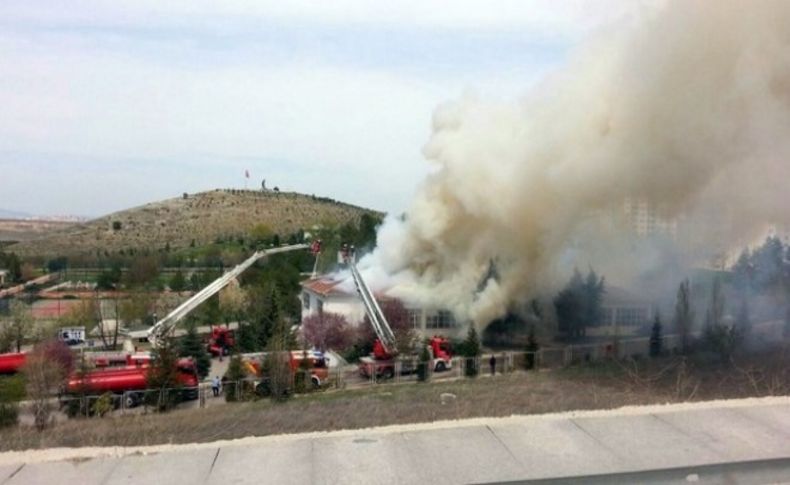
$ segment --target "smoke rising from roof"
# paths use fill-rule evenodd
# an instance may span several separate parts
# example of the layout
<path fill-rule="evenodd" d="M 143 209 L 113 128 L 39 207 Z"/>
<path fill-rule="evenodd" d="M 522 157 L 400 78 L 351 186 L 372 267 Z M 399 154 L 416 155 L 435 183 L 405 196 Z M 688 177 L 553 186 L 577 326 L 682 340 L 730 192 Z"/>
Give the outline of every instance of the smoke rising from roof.
<path fill-rule="evenodd" d="M 468 94 L 437 107 L 433 117 L 433 131 L 423 153 L 435 169 L 420 186 L 405 219 L 390 218 L 380 230 L 378 249 L 367 265 L 380 265 L 402 283 L 395 291 L 408 300 L 431 300 L 482 323 L 499 316 L 525 295 L 565 280 L 574 265 L 591 265 L 604 274 L 624 279 L 667 264 L 666 251 L 652 246 L 645 253 L 628 245 L 623 227 L 607 222 L 626 197 L 636 196 L 663 208 L 669 216 L 683 215 L 684 226 L 695 235 L 687 240 L 678 237 L 690 253 L 723 239 L 737 244 L 755 235 L 767 221 L 790 223 L 790 170 L 787 157 L 790 152 L 790 3 L 781 1 L 674 0 L 626 25 L 619 25 L 591 40 L 565 66 L 523 99 L 514 103 L 493 102 Z M 479 293 L 480 279 L 493 259 L 500 279 L 490 279 Z M 727 224 L 721 224 L 718 216 L 725 213 Z"/>

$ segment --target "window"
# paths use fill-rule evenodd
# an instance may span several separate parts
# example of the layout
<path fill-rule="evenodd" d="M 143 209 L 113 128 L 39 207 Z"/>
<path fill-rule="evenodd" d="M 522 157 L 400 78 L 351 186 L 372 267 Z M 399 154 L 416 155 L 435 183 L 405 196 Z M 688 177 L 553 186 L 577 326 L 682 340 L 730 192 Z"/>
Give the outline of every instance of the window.
<path fill-rule="evenodd" d="M 310 294 L 307 292 L 303 292 L 302 295 L 302 299 L 303 307 L 306 311 L 310 309 Z"/>
<path fill-rule="evenodd" d="M 421 328 L 421 311 L 416 309 L 408 309 L 408 317 L 411 327 L 412 328 L 417 329 Z"/>
<path fill-rule="evenodd" d="M 438 329 L 453 328 L 456 324 L 455 319 L 452 313 L 448 311 L 443 310 L 436 313 L 427 317 L 426 322 L 426 328 L 431 329 Z"/>
<path fill-rule="evenodd" d="M 616 313 L 616 324 L 624 326 L 635 326 L 643 324 L 647 321 L 647 308 L 617 308 Z"/>
<path fill-rule="evenodd" d="M 612 308 L 604 307 L 603 309 L 602 307 L 601 319 L 600 321 L 601 325 L 610 325 L 614 322 L 612 320 L 613 310 Z"/>

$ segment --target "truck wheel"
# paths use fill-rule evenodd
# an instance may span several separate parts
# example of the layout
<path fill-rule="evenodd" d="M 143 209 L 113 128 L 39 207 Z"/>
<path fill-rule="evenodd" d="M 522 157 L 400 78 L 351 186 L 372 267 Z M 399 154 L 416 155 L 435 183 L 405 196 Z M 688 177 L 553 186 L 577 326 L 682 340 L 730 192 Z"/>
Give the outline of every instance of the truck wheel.
<path fill-rule="evenodd" d="M 256 389 L 256 394 L 262 397 L 267 397 L 271 396 L 271 387 L 268 381 L 264 381 L 256 385 L 255 391 Z"/>
<path fill-rule="evenodd" d="M 394 378 L 394 370 L 392 367 L 388 367 L 384 369 L 383 369 L 381 373 L 381 378 L 384 379 L 390 379 Z"/>
<path fill-rule="evenodd" d="M 446 366 L 445 362 L 441 361 L 440 361 L 436 363 L 435 367 L 435 371 L 438 372 L 443 372 L 446 370 Z"/>
<path fill-rule="evenodd" d="M 126 408 L 133 408 L 137 406 L 138 404 L 138 399 L 135 393 L 126 393 L 123 398 L 124 400 L 124 404 Z"/>
<path fill-rule="evenodd" d="M 318 377 L 314 376 L 312 376 L 311 381 L 313 389 L 319 389 L 321 385 L 321 383 Z"/>

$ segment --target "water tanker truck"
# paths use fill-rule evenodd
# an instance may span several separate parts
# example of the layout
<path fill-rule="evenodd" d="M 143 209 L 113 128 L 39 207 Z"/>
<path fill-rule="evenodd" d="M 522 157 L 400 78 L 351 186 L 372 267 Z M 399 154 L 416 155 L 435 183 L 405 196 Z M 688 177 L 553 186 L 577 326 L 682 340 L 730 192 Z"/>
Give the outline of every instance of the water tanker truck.
<path fill-rule="evenodd" d="M 133 407 L 141 403 L 144 397 L 144 391 L 149 388 L 149 373 L 152 368 L 149 364 L 139 364 L 131 366 L 94 369 L 84 373 L 76 372 L 72 373 L 67 381 L 65 390 L 67 395 L 73 396 L 86 395 L 97 396 L 108 392 L 119 397 L 123 396 L 125 407 Z M 191 358 L 179 360 L 177 364 L 177 382 L 181 393 L 181 397 L 185 399 L 196 399 L 198 395 L 198 389 L 199 381 L 194 363 Z"/>
<path fill-rule="evenodd" d="M 26 353 L 22 352 L 17 353 L 12 353 L 0 354 L 0 374 L 14 374 L 20 371 L 26 360 Z"/>

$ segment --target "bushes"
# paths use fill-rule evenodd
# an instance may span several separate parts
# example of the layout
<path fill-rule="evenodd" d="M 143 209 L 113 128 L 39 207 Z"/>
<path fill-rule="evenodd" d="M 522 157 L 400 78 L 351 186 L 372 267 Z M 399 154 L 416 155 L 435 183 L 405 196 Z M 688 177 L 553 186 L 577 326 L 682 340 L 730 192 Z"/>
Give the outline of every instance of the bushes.
<path fill-rule="evenodd" d="M 94 415 L 101 417 L 103 417 L 114 409 L 114 395 L 110 392 L 106 392 L 94 401 L 91 407 L 91 410 Z"/>
<path fill-rule="evenodd" d="M 0 378 L 0 428 L 10 427 L 17 424 L 19 411 L 17 402 L 25 398 L 25 384 L 22 376 L 13 376 L 15 377 Z"/>
<path fill-rule="evenodd" d="M 18 423 L 18 419 L 19 411 L 17 403 L 0 402 L 0 429 L 8 427 L 14 426 Z"/>

